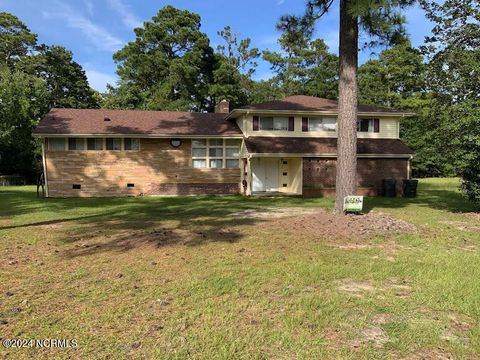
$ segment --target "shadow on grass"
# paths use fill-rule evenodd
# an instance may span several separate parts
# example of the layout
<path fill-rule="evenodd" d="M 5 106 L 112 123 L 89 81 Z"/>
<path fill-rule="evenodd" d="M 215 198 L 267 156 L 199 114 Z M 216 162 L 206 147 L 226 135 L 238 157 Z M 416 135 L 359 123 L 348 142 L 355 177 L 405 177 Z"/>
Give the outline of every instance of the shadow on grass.
<path fill-rule="evenodd" d="M 50 231 L 40 226 L 51 226 L 65 244 L 70 244 L 71 248 L 64 254 L 68 257 L 82 256 L 111 251 L 127 251 L 143 245 L 152 245 L 158 248 L 169 245 L 180 244 L 187 246 L 199 246 L 209 242 L 221 242 L 232 243 L 240 241 L 245 235 L 238 227 L 244 225 L 254 226 L 263 220 L 257 218 L 236 216 L 235 213 L 247 210 L 272 207 L 307 206 L 330 206 L 334 202 L 330 199 L 272 198 L 247 198 L 239 196 L 155 197 L 115 198 L 97 198 L 37 199 L 32 189 L 25 188 L 19 189 L 0 190 L 0 198 L 6 206 L 0 210 L 0 215 L 12 218 L 32 213 L 32 217 L 25 217 L 29 223 L 19 224 L 17 218 L 14 224 L 0 227 L 0 231 L 3 230 L 39 227 L 37 231 Z"/>
<path fill-rule="evenodd" d="M 241 225 L 254 226 L 264 220 L 250 217 L 240 217 L 233 214 L 243 211 L 262 208 L 299 206 L 333 208 L 334 198 L 247 198 L 239 196 L 153 197 L 119 198 L 97 198 L 37 199 L 33 187 L 4 189 L 0 190 L 0 216 L 15 219 L 15 223 L 2 226 L 0 230 L 12 230 L 39 226 L 38 231 L 54 231 L 59 234 L 62 242 L 71 246 L 64 255 L 68 257 L 91 255 L 103 252 L 127 251 L 143 245 L 150 245 L 159 248 L 169 245 L 180 244 L 187 246 L 198 246 L 211 242 L 219 242 L 234 243 L 242 240 L 245 235 L 241 229 Z M 468 202 L 455 187 L 421 183 L 417 198 L 367 198 L 364 205 L 366 213 L 376 208 L 403 208 L 411 205 L 457 213 L 479 211 L 478 206 Z M 29 214 L 33 216 L 25 217 L 29 223 L 19 224 L 15 217 Z M 70 222 L 72 226 L 61 226 Z"/>

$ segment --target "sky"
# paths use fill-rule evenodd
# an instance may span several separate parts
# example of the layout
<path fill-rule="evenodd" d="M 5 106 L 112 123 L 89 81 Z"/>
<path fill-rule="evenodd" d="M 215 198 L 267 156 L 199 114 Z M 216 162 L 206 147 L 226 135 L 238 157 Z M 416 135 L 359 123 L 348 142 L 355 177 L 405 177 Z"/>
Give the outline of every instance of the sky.
<path fill-rule="evenodd" d="M 202 31 L 208 34 L 213 48 L 221 42 L 217 32 L 228 24 L 241 38 L 251 37 L 253 46 L 263 50 L 279 50 L 277 40 L 280 34 L 274 27 L 281 15 L 290 14 L 302 14 L 305 7 L 305 0 L 178 0 L 174 1 L 140 0 L 0 0 L 0 11 L 13 13 L 28 26 L 32 32 L 38 34 L 38 42 L 50 45 L 61 45 L 72 51 L 76 62 L 82 65 L 88 77 L 90 86 L 101 92 L 105 91 L 107 83 L 114 84 L 117 78 L 115 73 L 116 65 L 112 58 L 113 53 L 135 38 L 133 28 L 141 26 L 144 21 L 148 21 L 164 6 L 169 4 L 199 14 L 202 19 Z M 425 36 L 429 35 L 433 25 L 427 21 L 421 9 L 414 7 L 406 11 L 407 28 L 414 46 L 422 44 Z M 338 4 L 329 14 L 317 23 L 316 36 L 324 39 L 332 52 L 338 53 Z M 259 59 L 259 64 L 254 79 L 267 79 L 273 75 L 267 62 Z M 360 63 L 376 57 L 381 49 L 374 51 L 370 49 L 361 52 L 359 58 Z"/>

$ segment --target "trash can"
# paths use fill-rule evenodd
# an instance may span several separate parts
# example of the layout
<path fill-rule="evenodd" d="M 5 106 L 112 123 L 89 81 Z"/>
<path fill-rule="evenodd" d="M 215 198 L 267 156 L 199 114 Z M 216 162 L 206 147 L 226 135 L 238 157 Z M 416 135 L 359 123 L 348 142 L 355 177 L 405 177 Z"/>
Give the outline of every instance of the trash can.
<path fill-rule="evenodd" d="M 386 197 L 395 197 L 396 195 L 396 180 L 392 178 L 387 178 L 382 180 L 382 195 Z"/>
<path fill-rule="evenodd" d="M 403 182 L 403 196 L 405 197 L 412 198 L 417 196 L 417 190 L 418 180 L 404 179 Z"/>

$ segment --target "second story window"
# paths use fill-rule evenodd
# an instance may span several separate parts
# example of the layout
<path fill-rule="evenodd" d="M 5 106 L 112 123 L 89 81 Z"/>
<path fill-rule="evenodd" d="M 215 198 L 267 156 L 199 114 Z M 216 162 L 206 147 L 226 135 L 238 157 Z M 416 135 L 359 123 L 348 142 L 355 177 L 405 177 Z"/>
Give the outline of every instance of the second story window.
<path fill-rule="evenodd" d="M 320 118 L 308 118 L 308 131 L 332 131 L 332 132 L 336 131 L 336 118 L 330 117 L 324 117 Z"/>
<path fill-rule="evenodd" d="M 287 131 L 288 129 L 288 123 L 289 119 L 286 117 L 260 117 L 260 130 L 266 130 L 283 131 Z"/>
<path fill-rule="evenodd" d="M 379 119 L 366 118 L 362 118 L 357 120 L 357 131 L 360 132 L 379 132 Z"/>

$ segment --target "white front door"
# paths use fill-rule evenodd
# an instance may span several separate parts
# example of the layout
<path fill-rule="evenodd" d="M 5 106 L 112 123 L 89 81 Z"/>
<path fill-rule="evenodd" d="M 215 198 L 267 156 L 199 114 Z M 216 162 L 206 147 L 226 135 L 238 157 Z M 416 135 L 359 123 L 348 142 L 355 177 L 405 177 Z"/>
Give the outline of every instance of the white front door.
<path fill-rule="evenodd" d="M 278 191 L 279 189 L 279 163 L 278 159 L 265 159 L 265 191 Z"/>
<path fill-rule="evenodd" d="M 252 165 L 252 188 L 253 192 L 278 191 L 279 187 L 279 159 L 273 159 L 257 158 L 252 160 L 251 167 Z"/>
<path fill-rule="evenodd" d="M 255 158 L 251 160 L 252 178 L 252 191 L 255 192 L 261 192 L 265 191 L 265 168 L 260 158 Z"/>

